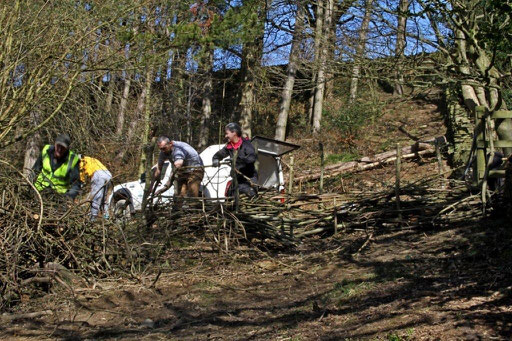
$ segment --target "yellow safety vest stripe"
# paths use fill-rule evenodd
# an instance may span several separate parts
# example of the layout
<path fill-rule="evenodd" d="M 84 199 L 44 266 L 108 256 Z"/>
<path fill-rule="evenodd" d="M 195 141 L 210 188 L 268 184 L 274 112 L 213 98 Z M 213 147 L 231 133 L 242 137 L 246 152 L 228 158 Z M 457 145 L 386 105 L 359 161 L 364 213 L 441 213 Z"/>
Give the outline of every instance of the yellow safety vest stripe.
<path fill-rule="evenodd" d="M 73 151 L 69 151 L 66 162 L 65 162 L 54 171 L 52 170 L 51 163 L 51 159 L 48 151 L 51 146 L 46 144 L 42 151 L 42 169 L 34 185 L 38 190 L 42 190 L 47 187 L 52 187 L 57 193 L 64 194 L 70 189 L 69 176 L 70 170 L 75 167 L 79 160 L 78 156 Z"/>

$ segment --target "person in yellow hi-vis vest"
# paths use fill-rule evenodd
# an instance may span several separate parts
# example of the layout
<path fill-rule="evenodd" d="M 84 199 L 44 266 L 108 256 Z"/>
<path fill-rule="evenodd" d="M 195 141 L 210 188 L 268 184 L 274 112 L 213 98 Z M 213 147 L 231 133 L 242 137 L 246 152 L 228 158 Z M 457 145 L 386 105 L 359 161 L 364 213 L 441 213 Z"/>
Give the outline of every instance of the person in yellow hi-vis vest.
<path fill-rule="evenodd" d="M 96 158 L 85 156 L 81 156 L 80 161 L 80 180 L 85 184 L 86 180 L 90 178 L 91 184 L 91 190 L 88 198 L 91 202 L 90 218 L 92 221 L 96 219 L 100 211 L 103 211 L 105 218 L 108 218 L 108 205 L 105 201 L 107 188 L 112 178 L 111 174 L 105 166 Z"/>
<path fill-rule="evenodd" d="M 79 175 L 79 156 L 74 152 L 69 149 L 71 140 L 68 134 L 61 134 L 56 139 L 54 145 L 45 145 L 40 154 L 33 167 L 34 174 L 38 174 L 33 184 L 39 192 L 49 188 L 60 194 L 63 194 L 72 200 L 78 195 L 81 185 Z"/>

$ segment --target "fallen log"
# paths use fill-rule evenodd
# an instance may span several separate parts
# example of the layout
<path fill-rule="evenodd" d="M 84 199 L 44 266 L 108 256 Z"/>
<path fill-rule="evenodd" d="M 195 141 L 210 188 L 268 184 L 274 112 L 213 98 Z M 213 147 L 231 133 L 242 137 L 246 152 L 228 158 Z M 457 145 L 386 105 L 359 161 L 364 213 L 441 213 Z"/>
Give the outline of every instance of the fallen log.
<path fill-rule="evenodd" d="M 10 314 L 4 314 L 0 315 L 0 320 L 4 323 L 10 323 L 16 320 L 27 319 L 31 319 L 41 317 L 46 315 L 50 315 L 54 312 L 50 310 L 43 310 L 45 311 L 40 311 L 28 313 Z"/>
<path fill-rule="evenodd" d="M 326 167 L 324 177 L 326 178 L 335 176 L 344 173 L 352 173 L 372 169 L 385 164 L 393 162 L 396 160 L 396 150 L 388 152 L 378 154 L 372 158 L 364 158 L 359 161 L 344 162 Z M 402 149 L 403 154 L 400 158 L 405 160 L 414 158 L 419 156 L 432 155 L 436 152 L 433 146 L 426 144 L 417 144 L 423 146 L 424 149 L 420 150 L 415 150 L 410 146 Z M 318 179 L 320 176 L 320 172 L 315 172 L 315 173 L 298 176 L 294 178 L 294 182 L 301 181 L 312 181 Z M 428 146 L 428 149 L 424 146 Z"/>
<path fill-rule="evenodd" d="M 372 163 L 376 162 L 383 161 L 391 157 L 396 156 L 398 150 L 394 149 L 394 150 L 383 152 L 370 157 L 367 156 L 355 161 L 347 162 L 342 162 L 330 165 L 325 167 L 326 172 L 327 171 L 341 167 L 341 166 L 355 164 L 359 162 L 364 163 Z M 437 139 L 430 139 L 423 142 L 417 142 L 412 145 L 403 147 L 401 150 L 402 155 L 408 154 L 415 153 L 425 150 L 435 150 L 433 142 Z M 306 171 L 306 173 L 316 173 L 319 171 Z"/>
<path fill-rule="evenodd" d="M 425 150 L 433 150 L 434 146 L 428 143 L 419 142 L 415 143 L 415 144 L 401 148 L 401 155 L 416 153 Z M 397 155 L 397 150 L 396 149 L 378 154 L 372 157 L 364 157 L 359 160 L 361 162 L 372 163 L 376 162 L 383 161 L 389 158 Z"/>

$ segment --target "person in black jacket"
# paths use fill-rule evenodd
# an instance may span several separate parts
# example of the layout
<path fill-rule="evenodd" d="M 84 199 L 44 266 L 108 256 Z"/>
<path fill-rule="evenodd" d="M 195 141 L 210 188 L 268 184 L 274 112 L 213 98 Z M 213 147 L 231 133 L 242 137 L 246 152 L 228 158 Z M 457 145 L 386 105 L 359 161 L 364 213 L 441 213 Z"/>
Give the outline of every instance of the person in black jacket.
<path fill-rule="evenodd" d="M 241 127 L 236 123 L 228 123 L 225 128 L 225 137 L 228 141 L 226 145 L 213 156 L 212 161 L 212 165 L 215 167 L 219 167 L 220 161 L 229 156 L 233 159 L 236 152 L 237 152 L 237 156 L 235 164 L 236 170 L 232 176 L 237 176 L 239 194 L 245 194 L 250 197 L 254 197 L 257 193 L 257 172 L 254 164 L 257 158 L 255 150 L 251 143 L 248 139 L 243 139 Z M 232 185 L 228 192 L 229 195 L 233 195 L 234 189 Z"/>

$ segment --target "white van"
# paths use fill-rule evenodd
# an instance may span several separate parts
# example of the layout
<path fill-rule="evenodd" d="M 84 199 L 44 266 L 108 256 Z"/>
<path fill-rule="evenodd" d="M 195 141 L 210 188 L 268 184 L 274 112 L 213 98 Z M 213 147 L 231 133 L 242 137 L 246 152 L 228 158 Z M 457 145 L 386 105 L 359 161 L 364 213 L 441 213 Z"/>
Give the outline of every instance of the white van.
<path fill-rule="evenodd" d="M 255 165 L 258 171 L 258 185 L 265 189 L 273 189 L 280 192 L 284 192 L 284 180 L 281 161 L 281 156 L 300 147 L 292 143 L 256 136 L 251 141 L 257 152 L 258 158 Z M 205 174 L 201 184 L 200 192 L 203 197 L 208 198 L 213 198 L 224 199 L 227 195 L 232 179 L 230 175 L 231 169 L 227 162 L 221 162 L 221 167 L 212 167 L 211 163 L 214 154 L 226 145 L 213 145 L 208 147 L 200 153 L 202 159 L 205 166 Z M 115 217 L 128 217 L 141 209 L 145 185 L 145 180 L 142 176 L 141 179 L 117 185 L 108 199 L 111 214 Z M 157 183 L 156 191 L 163 186 L 171 176 L 172 172 L 169 161 L 165 161 L 161 173 L 163 177 L 161 181 Z M 174 189 L 172 185 L 168 190 L 163 193 L 157 198 L 152 198 L 154 204 L 158 200 L 162 203 L 170 201 L 174 194 Z M 152 169 L 152 174 L 156 168 L 156 164 Z"/>

